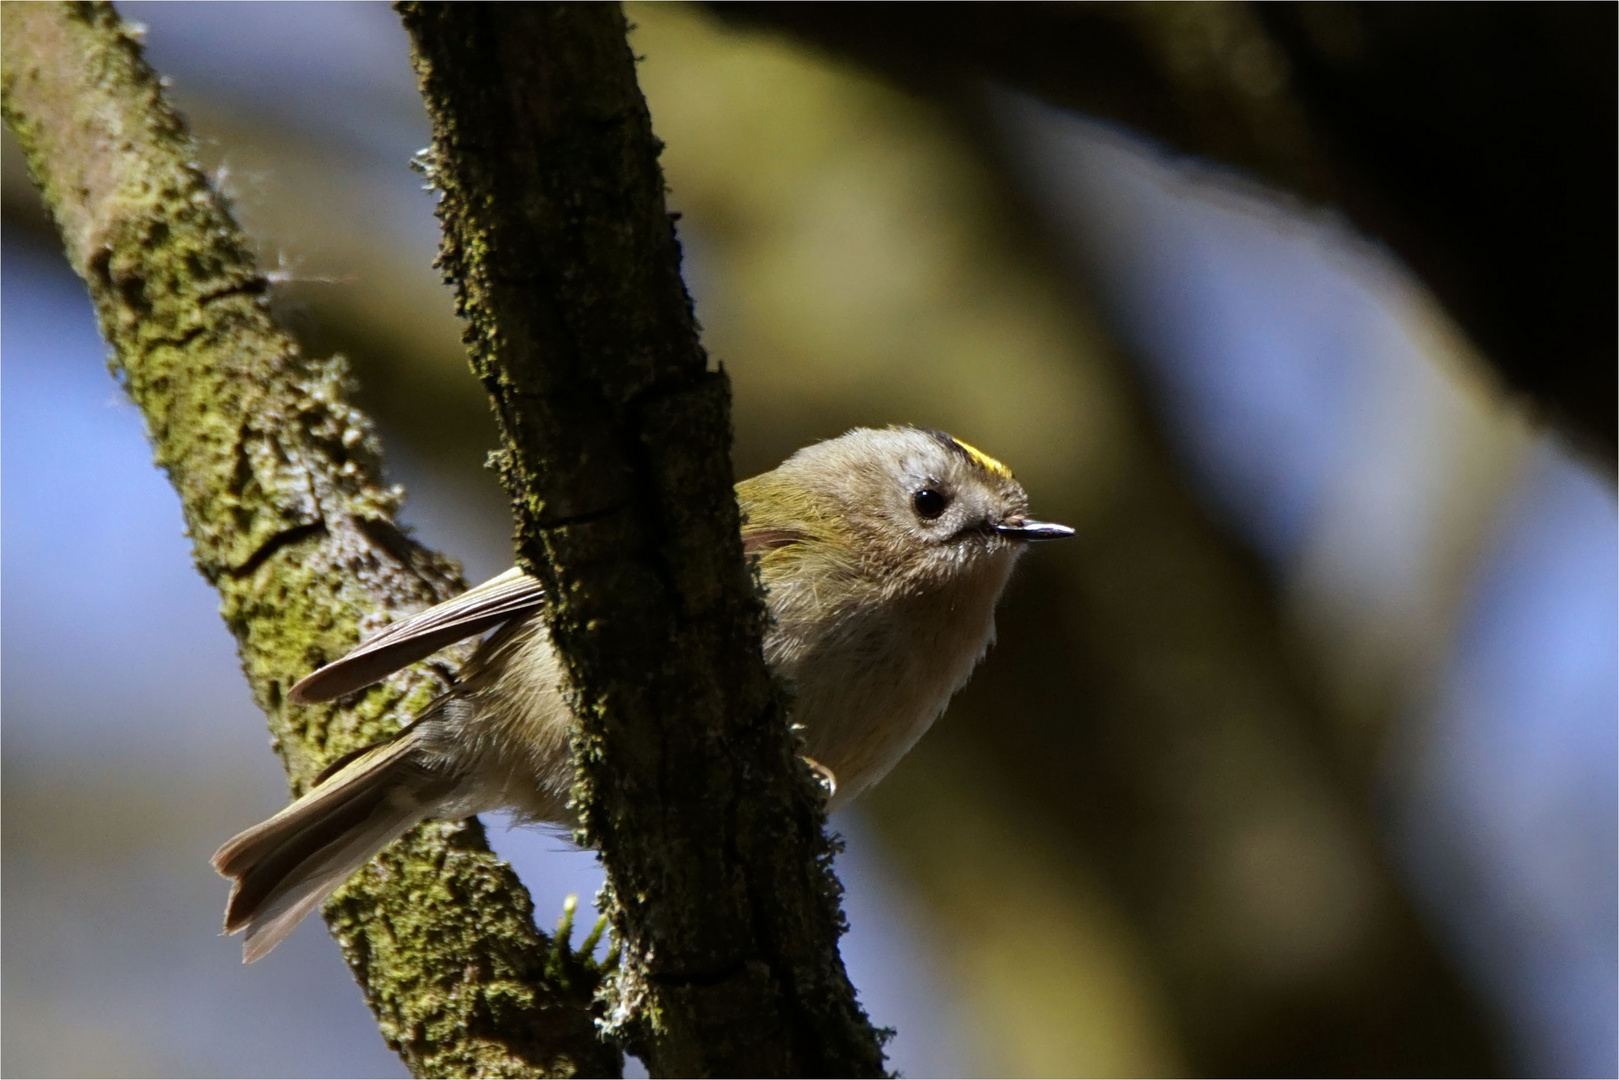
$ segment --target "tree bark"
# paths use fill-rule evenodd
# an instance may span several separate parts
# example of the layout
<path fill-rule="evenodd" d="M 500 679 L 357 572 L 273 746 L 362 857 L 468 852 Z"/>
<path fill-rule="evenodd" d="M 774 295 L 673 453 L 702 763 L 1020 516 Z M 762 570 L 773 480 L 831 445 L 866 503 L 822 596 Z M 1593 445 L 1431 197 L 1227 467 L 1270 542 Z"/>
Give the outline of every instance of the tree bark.
<path fill-rule="evenodd" d="M 764 608 L 742 553 L 731 466 L 728 380 L 707 365 L 683 282 L 654 139 L 617 4 L 472 5 L 405 3 L 398 7 L 415 44 L 417 69 L 435 131 L 428 175 L 441 193 L 442 265 L 456 289 L 474 367 L 492 393 L 505 447 L 497 461 L 517 512 L 519 559 L 550 591 L 548 618 L 576 695 L 576 803 L 586 841 L 599 847 L 609 875 L 608 911 L 622 949 L 609 1024 L 659 1075 L 879 1075 L 880 1043 L 856 1000 L 836 949 L 842 921 L 819 791 L 794 754 L 783 698 L 762 660 Z"/>
<path fill-rule="evenodd" d="M 446 666 L 418 666 L 340 707 L 291 707 L 283 695 L 297 678 L 355 644 L 364 629 L 450 596 L 463 587 L 454 564 L 408 540 L 393 520 L 403 493 L 382 483 L 380 445 L 367 418 L 347 403 L 342 361 L 311 359 L 273 325 L 252 249 L 194 160 L 192 139 L 110 4 L 3 3 L 3 116 L 18 137 L 75 269 L 88 284 L 117 375 L 145 417 L 156 456 L 180 496 L 197 566 L 221 594 L 221 607 L 296 793 L 330 760 L 386 734 L 448 686 Z M 386 852 L 331 900 L 323 911 L 389 1043 L 418 1076 L 618 1075 L 622 1056 L 596 1036 L 592 1003 L 599 974 L 590 962 L 534 928 L 530 898 L 510 869 L 490 854 L 477 820 L 424 826 Z"/>

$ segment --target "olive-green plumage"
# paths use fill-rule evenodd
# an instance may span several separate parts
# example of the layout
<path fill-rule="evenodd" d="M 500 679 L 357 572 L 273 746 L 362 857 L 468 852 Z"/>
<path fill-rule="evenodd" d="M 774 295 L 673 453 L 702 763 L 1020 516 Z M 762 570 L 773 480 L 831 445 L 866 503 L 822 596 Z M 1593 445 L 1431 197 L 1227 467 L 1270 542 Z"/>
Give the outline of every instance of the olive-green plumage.
<path fill-rule="evenodd" d="M 1003 464 L 943 433 L 911 427 L 857 430 L 801 450 L 776 469 L 737 484 L 745 548 L 756 555 L 772 622 L 765 639 L 766 660 L 794 689 L 791 721 L 802 732 L 802 751 L 826 782 L 830 809 L 845 804 L 884 776 L 936 719 L 994 639 L 993 608 L 1026 541 L 1066 536 L 1072 530 L 1027 519 L 1027 495 Z M 569 712 L 563 671 L 546 632 L 540 584 L 515 569 L 391 627 L 293 688 L 292 700 L 323 701 L 356 690 L 461 638 L 496 630 L 463 669 L 459 683 L 396 736 L 335 763 L 309 793 L 279 814 L 227 842 L 214 857 L 215 868 L 236 881 L 226 913 L 226 931 L 245 929 L 244 959 L 262 957 L 309 911 L 380 849 L 424 818 L 452 819 L 503 808 L 531 821 L 570 825 Z"/>

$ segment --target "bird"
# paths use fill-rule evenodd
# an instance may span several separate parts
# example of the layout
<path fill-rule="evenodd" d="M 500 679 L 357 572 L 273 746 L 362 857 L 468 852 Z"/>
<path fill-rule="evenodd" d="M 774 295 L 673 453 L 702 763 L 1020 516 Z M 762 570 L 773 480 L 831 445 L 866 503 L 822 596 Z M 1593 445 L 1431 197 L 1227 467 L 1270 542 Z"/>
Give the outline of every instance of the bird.
<path fill-rule="evenodd" d="M 799 450 L 774 469 L 736 484 L 744 550 L 756 563 L 769 615 L 763 648 L 768 665 L 792 690 L 789 720 L 801 740 L 799 752 L 822 779 L 829 813 L 850 802 L 887 774 L 941 714 L 995 640 L 994 608 L 1028 543 L 1072 536 L 1072 528 L 1030 518 L 1027 493 L 1008 467 L 969 444 L 934 428 L 903 426 L 857 429 Z M 271 818 L 231 838 L 213 855 L 213 867 L 232 882 L 224 933 L 244 931 L 243 960 L 252 963 L 272 950 L 305 915 L 385 847 L 424 819 L 454 820 L 503 809 L 522 822 L 574 827 L 567 676 L 546 628 L 544 586 L 517 567 L 457 596 L 390 625 L 346 655 L 306 676 L 288 692 L 293 703 L 327 702 L 363 688 L 459 640 L 486 634 L 452 686 L 395 735 L 332 761 L 303 796 Z"/>

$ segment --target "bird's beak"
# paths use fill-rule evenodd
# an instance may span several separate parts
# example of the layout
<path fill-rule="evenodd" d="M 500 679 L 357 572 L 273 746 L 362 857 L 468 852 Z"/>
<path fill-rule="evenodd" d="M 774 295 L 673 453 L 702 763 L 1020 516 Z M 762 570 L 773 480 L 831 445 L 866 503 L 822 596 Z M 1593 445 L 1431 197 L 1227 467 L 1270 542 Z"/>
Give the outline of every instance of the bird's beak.
<path fill-rule="evenodd" d="M 1040 541 L 1064 538 L 1074 535 L 1075 529 L 1059 524 L 1037 521 L 1018 516 L 1007 519 L 995 527 L 997 533 L 1010 539 L 1025 541 Z"/>

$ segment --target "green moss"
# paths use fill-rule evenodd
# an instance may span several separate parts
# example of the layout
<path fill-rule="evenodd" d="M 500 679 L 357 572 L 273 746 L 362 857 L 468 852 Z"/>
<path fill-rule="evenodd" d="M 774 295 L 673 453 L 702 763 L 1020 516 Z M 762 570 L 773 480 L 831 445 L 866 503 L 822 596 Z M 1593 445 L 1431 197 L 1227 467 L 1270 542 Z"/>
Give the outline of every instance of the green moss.
<path fill-rule="evenodd" d="M 837 957 L 839 916 L 817 794 L 796 775 L 781 699 L 761 659 L 762 607 L 741 554 L 729 456 L 728 388 L 723 375 L 709 372 L 680 277 L 654 140 L 617 9 L 607 5 L 446 6 L 402 3 L 434 129 L 433 174 L 445 236 L 440 264 L 456 288 L 473 367 L 493 396 L 505 449 L 494 460 L 518 512 L 519 562 L 546 583 L 551 630 L 575 691 L 575 807 L 615 886 L 604 897 L 622 959 L 604 988 L 607 1026 L 664 1074 L 874 1074 L 882 1054 Z M 515 70 L 504 87 L 488 77 L 518 51 L 545 75 L 543 114 L 510 103 L 533 90 Z M 518 121 L 529 127 L 521 141 L 505 137 Z"/>
<path fill-rule="evenodd" d="M 108 5 L 3 5 L 4 111 L 63 234 L 70 260 L 86 281 L 120 381 L 145 418 L 156 459 L 179 494 L 197 567 L 220 591 L 221 613 L 238 642 L 243 669 L 296 791 L 333 757 L 383 736 L 445 689 L 444 679 L 424 669 L 368 692 L 353 709 L 288 707 L 284 690 L 309 669 L 353 646 L 363 622 L 441 600 L 459 586 L 453 563 L 407 542 L 378 543 L 379 530 L 403 538 L 392 521 L 401 493 L 381 483 L 379 444 L 369 420 L 345 401 L 347 375 L 341 360 L 313 361 L 272 324 L 251 248 L 200 171 L 185 126 L 163 101 L 159 85 Z M 617 1072 L 619 1056 L 594 1036 L 591 972 L 575 966 L 556 987 L 545 981 L 550 941 L 532 926 L 532 903 L 512 872 L 488 851 L 480 827 L 471 823 L 420 828 L 332 897 L 324 912 L 388 1040 L 419 1075 L 525 1075 Z"/>

